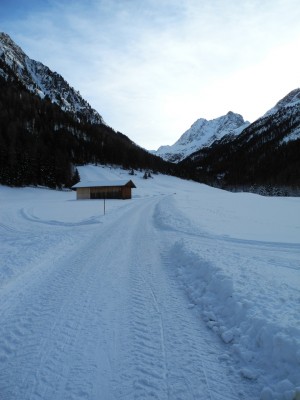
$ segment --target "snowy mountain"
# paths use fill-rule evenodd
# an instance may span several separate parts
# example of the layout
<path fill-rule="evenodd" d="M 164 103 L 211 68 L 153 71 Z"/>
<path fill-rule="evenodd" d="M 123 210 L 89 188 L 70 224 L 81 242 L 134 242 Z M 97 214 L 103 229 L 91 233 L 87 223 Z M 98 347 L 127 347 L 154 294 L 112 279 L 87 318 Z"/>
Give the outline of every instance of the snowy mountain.
<path fill-rule="evenodd" d="M 298 88 L 294 90 L 293 90 L 282 99 L 278 102 L 277 101 L 276 105 L 265 113 L 264 117 L 270 116 L 276 113 L 280 110 L 284 110 L 287 111 L 287 109 L 296 106 L 294 107 L 299 107 L 300 105 L 300 89 Z"/>
<path fill-rule="evenodd" d="M 250 123 L 246 122 L 241 115 L 229 111 L 226 115 L 217 118 L 212 120 L 207 120 L 203 118 L 198 119 L 179 139 L 173 146 L 162 146 L 154 153 L 157 155 L 168 161 L 175 162 L 179 162 L 193 153 L 204 147 L 212 146 L 212 143 L 226 135 L 231 135 L 235 136 L 241 133 Z"/>
<path fill-rule="evenodd" d="M 299 156 L 300 152 L 300 89 L 296 89 L 288 94 L 260 118 L 248 126 L 236 137 L 225 136 L 220 140 L 215 142 L 209 147 L 204 148 L 192 154 L 179 165 L 183 167 L 188 166 L 195 174 L 194 178 L 198 180 L 224 187 L 230 187 L 260 185 L 271 185 L 272 187 L 299 188 L 300 184 L 299 178 L 300 162 Z"/>
<path fill-rule="evenodd" d="M 47 96 L 64 111 L 73 113 L 77 121 L 99 124 L 104 124 L 103 120 L 99 113 L 91 107 L 87 101 L 82 98 L 78 91 L 71 87 L 62 76 L 57 73 L 52 71 L 46 66 L 39 62 L 30 59 L 16 43 L 6 33 L 0 33 L 0 59 L 3 63 L 0 67 L 0 75 L 6 79 L 12 78 L 16 78 L 31 92 L 37 94 L 42 98 Z"/>
<path fill-rule="evenodd" d="M 272 140 L 273 136 L 278 133 L 278 137 L 280 137 L 279 145 L 295 140 L 300 139 L 300 89 L 298 88 L 289 93 L 282 99 L 276 103 L 276 105 L 269 110 L 260 118 L 253 122 L 245 132 L 246 138 L 247 136 L 249 141 L 253 136 L 258 136 L 263 137 L 265 141 Z M 270 131 L 270 126 L 273 134 L 269 135 L 266 133 Z"/>

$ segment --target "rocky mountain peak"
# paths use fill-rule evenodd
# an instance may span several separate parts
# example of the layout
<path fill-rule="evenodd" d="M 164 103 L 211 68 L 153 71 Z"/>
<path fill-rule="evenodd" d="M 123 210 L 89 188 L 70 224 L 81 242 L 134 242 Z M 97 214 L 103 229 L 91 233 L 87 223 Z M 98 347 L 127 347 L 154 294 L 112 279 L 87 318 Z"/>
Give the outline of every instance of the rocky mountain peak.
<path fill-rule="evenodd" d="M 38 95 L 42 98 L 48 96 L 52 102 L 57 104 L 62 110 L 73 114 L 76 120 L 96 124 L 104 124 L 103 120 L 100 114 L 90 106 L 88 102 L 82 98 L 80 94 L 66 82 L 62 76 L 57 73 L 52 71 L 46 66 L 40 62 L 30 59 L 16 43 L 7 34 L 2 32 L 0 35 L 0 59 L 6 66 L 10 70 L 10 74 L 0 68 L 0 74 L 7 79 L 9 75 L 15 77 L 30 91 Z"/>
<path fill-rule="evenodd" d="M 300 102 L 300 89 L 298 88 L 293 90 L 289 93 L 275 105 L 278 107 L 282 107 L 290 105 L 294 105 Z"/>
<path fill-rule="evenodd" d="M 14 51 L 16 53 L 24 54 L 21 48 L 13 41 L 9 35 L 3 32 L 0 32 L 0 49 L 5 46 L 10 49 Z"/>
<path fill-rule="evenodd" d="M 300 88 L 297 88 L 288 93 L 288 94 L 279 101 L 276 104 L 276 105 L 265 113 L 264 117 L 269 116 L 284 108 L 291 107 L 298 105 L 300 105 Z"/>
<path fill-rule="evenodd" d="M 169 161 L 178 162 L 182 160 L 194 152 L 200 150 L 201 148 L 210 146 L 212 143 L 226 135 L 238 135 L 243 129 L 249 125 L 249 122 L 245 122 L 242 116 L 239 114 L 229 111 L 228 113 L 220 117 L 210 120 L 208 120 L 201 118 L 194 122 L 190 128 L 185 132 L 183 134 L 175 144 L 171 146 L 162 146 L 157 150 L 156 154 Z"/>

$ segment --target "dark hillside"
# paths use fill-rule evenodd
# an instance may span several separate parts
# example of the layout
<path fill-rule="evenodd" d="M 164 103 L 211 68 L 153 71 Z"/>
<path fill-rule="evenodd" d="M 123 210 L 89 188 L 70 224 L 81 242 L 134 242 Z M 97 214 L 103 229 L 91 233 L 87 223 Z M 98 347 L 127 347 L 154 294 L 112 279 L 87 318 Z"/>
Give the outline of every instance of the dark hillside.
<path fill-rule="evenodd" d="M 32 184 L 49 186 L 54 188 L 58 187 L 69 186 L 73 183 L 74 172 L 74 165 L 89 163 L 117 164 L 130 169 L 144 168 L 171 174 L 176 172 L 177 167 L 149 153 L 135 144 L 126 136 L 116 131 L 104 124 L 82 124 L 74 119 L 74 115 L 63 111 L 46 97 L 42 101 L 40 97 L 29 92 L 7 66 L 0 59 L 0 69 L 10 75 L 6 79 L 0 75 L 0 184 L 19 186 Z"/>

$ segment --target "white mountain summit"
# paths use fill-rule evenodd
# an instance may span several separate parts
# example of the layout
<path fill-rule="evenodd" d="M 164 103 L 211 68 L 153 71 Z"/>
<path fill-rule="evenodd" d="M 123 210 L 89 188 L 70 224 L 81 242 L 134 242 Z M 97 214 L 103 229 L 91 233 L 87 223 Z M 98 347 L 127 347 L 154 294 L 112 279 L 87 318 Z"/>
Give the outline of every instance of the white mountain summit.
<path fill-rule="evenodd" d="M 36 94 L 43 98 L 48 96 L 52 103 L 55 103 L 64 111 L 72 113 L 78 121 L 86 122 L 96 124 L 103 124 L 104 122 L 100 114 L 90 106 L 88 102 L 82 98 L 78 91 L 71 87 L 62 76 L 57 73 L 52 71 L 46 66 L 40 62 L 30 59 L 16 43 L 5 33 L 0 33 L 0 61 L 7 67 L 6 72 L 0 67 L 0 73 L 6 80 L 13 75 L 31 92 Z"/>
<path fill-rule="evenodd" d="M 201 148 L 210 146 L 215 141 L 220 139 L 226 135 L 239 135 L 250 123 L 245 121 L 241 115 L 230 111 L 225 115 L 211 120 L 207 120 L 203 118 L 198 119 L 179 139 L 176 143 L 171 146 L 162 146 L 154 153 L 157 155 L 168 161 L 175 162 L 179 162 L 194 152 L 199 150 Z"/>
<path fill-rule="evenodd" d="M 273 115 L 277 112 L 281 110 L 284 110 L 284 108 L 286 112 L 288 108 L 295 107 L 299 107 L 300 105 L 300 89 L 298 88 L 297 88 L 288 93 L 286 96 L 276 103 L 276 105 L 265 113 L 265 114 L 262 118 Z"/>

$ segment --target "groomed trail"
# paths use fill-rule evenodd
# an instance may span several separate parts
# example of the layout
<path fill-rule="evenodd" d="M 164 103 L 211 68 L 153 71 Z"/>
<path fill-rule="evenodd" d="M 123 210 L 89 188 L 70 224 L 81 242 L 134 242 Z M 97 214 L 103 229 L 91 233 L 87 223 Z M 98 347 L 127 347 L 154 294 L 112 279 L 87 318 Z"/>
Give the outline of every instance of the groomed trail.
<path fill-rule="evenodd" d="M 3 225 L 7 239 L 18 237 L 24 240 L 24 259 L 35 260 L 17 276 L 2 287 L 0 295 L 1 306 L 0 347 L 0 400 L 66 400 L 155 399 L 186 400 L 193 399 L 218 400 L 253 399 L 259 396 L 255 387 L 247 380 L 241 378 L 228 358 L 224 357 L 226 346 L 206 325 L 191 304 L 176 278 L 169 252 L 176 239 L 171 232 L 157 227 L 157 209 L 165 196 L 154 196 L 127 203 L 100 221 L 89 221 L 76 227 L 70 225 L 58 226 L 52 221 L 45 222 L 29 217 L 29 210 L 20 210 L 14 225 L 19 226 L 20 231 L 17 236 L 12 224 Z M 27 254 L 26 245 L 30 242 L 30 248 L 37 248 L 36 254 Z M 44 242 L 39 251 L 39 241 Z"/>

